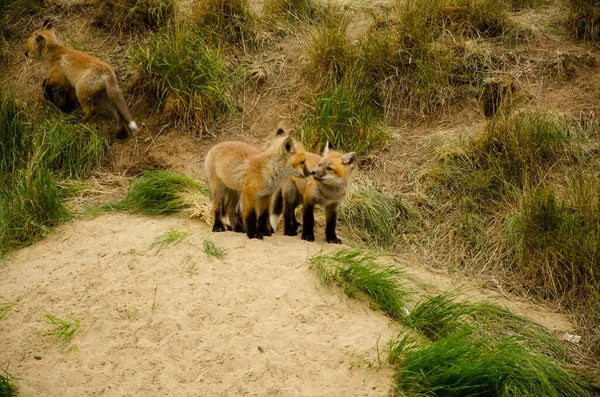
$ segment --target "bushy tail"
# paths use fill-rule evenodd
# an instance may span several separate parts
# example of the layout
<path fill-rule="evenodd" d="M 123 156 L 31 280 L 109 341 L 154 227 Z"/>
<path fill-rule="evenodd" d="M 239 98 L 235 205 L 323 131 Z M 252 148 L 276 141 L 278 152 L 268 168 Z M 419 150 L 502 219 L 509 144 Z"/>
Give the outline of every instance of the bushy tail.
<path fill-rule="evenodd" d="M 125 121 L 130 130 L 134 132 L 139 129 L 136 123 L 133 119 L 118 84 L 116 77 L 112 73 L 105 78 L 106 84 L 106 93 L 108 98 L 111 102 L 115 108 L 117 112 L 123 121 Z"/>

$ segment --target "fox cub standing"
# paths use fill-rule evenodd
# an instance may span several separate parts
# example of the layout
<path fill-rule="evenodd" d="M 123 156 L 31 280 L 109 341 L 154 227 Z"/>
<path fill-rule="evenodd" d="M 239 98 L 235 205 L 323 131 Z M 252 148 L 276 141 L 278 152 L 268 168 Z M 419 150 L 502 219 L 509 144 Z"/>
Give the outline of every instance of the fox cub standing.
<path fill-rule="evenodd" d="M 93 98 L 102 93 L 106 96 L 108 105 L 122 126 L 116 136 L 121 139 L 128 137 L 127 128 L 135 132 L 138 128 L 129 111 L 119 86 L 113 69 L 103 61 L 79 51 L 67 47 L 58 40 L 50 21 L 45 21 L 41 30 L 32 34 L 27 41 L 27 48 L 25 55 L 30 58 L 45 62 L 45 66 L 49 71 L 49 77 L 43 81 L 44 96 L 51 101 L 53 89 L 64 89 L 67 93 L 64 110 L 79 102 L 83 109 L 83 120 L 87 121 L 91 116 L 94 110 Z"/>
<path fill-rule="evenodd" d="M 303 217 L 302 240 L 314 241 L 314 207 L 317 205 L 325 207 L 326 223 L 325 233 L 327 242 L 341 244 L 341 240 L 336 236 L 336 220 L 338 207 L 345 197 L 350 180 L 357 168 L 358 158 L 355 152 L 344 154 L 331 150 L 327 144 L 321 160 L 316 168 L 311 171 L 312 178 L 308 180 L 303 195 Z"/>
<path fill-rule="evenodd" d="M 296 207 L 303 203 L 303 196 L 308 182 L 311 178 L 304 178 L 290 177 L 282 183 L 280 187 L 272 196 L 270 208 L 270 224 L 273 231 L 276 231 L 280 216 L 283 212 L 284 218 L 284 235 L 289 236 L 296 236 L 299 230 L 301 225 L 297 220 L 295 214 Z M 306 165 L 309 170 L 316 168 L 321 160 L 321 156 L 310 152 L 306 152 Z"/>
<path fill-rule="evenodd" d="M 269 204 L 271 196 L 284 180 L 291 176 L 304 177 L 310 175 L 306 166 L 306 156 L 303 147 L 290 136 L 284 137 L 284 130 L 280 129 L 276 132 L 278 136 L 264 152 L 259 152 L 253 147 L 242 142 L 224 142 L 216 145 L 208 152 L 205 162 L 205 168 L 212 196 L 214 220 L 213 231 L 221 231 L 225 230 L 222 219 L 223 213 L 223 206 L 225 202 L 235 202 L 230 198 L 237 192 L 241 192 L 243 225 L 249 238 L 259 238 L 271 235 L 268 225 L 269 209 Z M 230 203 L 225 210 L 232 226 L 236 224 L 237 211 Z"/>

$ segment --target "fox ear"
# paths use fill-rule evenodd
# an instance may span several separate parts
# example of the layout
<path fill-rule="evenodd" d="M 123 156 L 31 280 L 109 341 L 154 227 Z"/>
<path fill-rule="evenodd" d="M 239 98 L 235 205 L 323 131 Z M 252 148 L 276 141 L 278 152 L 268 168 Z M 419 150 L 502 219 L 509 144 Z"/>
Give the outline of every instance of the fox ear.
<path fill-rule="evenodd" d="M 328 142 L 327 140 L 325 148 L 322 155 L 324 156 L 329 152 L 330 148 L 329 140 Z"/>
<path fill-rule="evenodd" d="M 44 42 L 45 40 L 45 38 L 41 35 L 38 34 L 36 37 L 35 41 L 38 45 Z"/>
<path fill-rule="evenodd" d="M 291 137 L 289 137 L 285 139 L 283 143 L 283 148 L 284 152 L 286 152 L 292 154 L 296 152 L 296 144 L 293 138 Z"/>
<path fill-rule="evenodd" d="M 44 21 L 42 26 L 42 30 L 47 29 L 52 29 L 52 21 L 48 19 Z"/>
<path fill-rule="evenodd" d="M 342 163 L 346 166 L 348 166 L 352 168 L 355 168 L 358 164 L 358 158 L 356 153 L 354 152 L 350 152 L 352 153 L 345 154 L 342 159 Z"/>

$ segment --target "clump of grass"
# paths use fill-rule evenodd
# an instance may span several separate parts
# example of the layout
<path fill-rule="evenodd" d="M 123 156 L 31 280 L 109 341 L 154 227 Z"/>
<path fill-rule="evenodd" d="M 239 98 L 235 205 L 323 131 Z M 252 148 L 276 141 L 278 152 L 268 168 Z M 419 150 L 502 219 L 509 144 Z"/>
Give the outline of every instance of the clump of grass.
<path fill-rule="evenodd" d="M 74 337 L 75 333 L 80 327 L 80 320 L 76 319 L 70 320 L 64 320 L 50 314 L 46 313 L 45 316 L 47 323 L 54 327 L 47 331 L 46 331 L 44 335 L 50 335 L 61 341 L 66 344 L 70 343 Z"/>
<path fill-rule="evenodd" d="M 568 0 L 567 5 L 569 10 L 569 14 L 566 22 L 567 28 L 571 35 L 580 40 L 586 40 L 597 41 L 600 37 L 600 1 L 596 0 Z"/>
<path fill-rule="evenodd" d="M 203 240 L 204 250 L 208 258 L 213 257 L 217 258 L 218 259 L 223 260 L 226 252 L 223 248 L 218 246 L 213 242 L 207 238 Z"/>
<path fill-rule="evenodd" d="M 9 38 L 16 34 L 22 34 L 21 26 L 14 21 L 18 21 L 23 17 L 33 15 L 44 7 L 44 0 L 5 0 L 0 3 L 0 37 Z"/>
<path fill-rule="evenodd" d="M 145 95 L 151 94 L 159 105 L 157 110 L 170 117 L 205 131 L 210 130 L 221 116 L 233 109 L 231 94 L 234 77 L 221 52 L 208 44 L 202 34 L 195 29 L 182 28 L 175 31 L 157 36 L 147 47 L 141 48 L 134 54 L 134 60 L 139 66 L 142 76 L 137 88 Z"/>
<path fill-rule="evenodd" d="M 247 0 L 208 0 L 198 3 L 194 6 L 192 18 L 198 29 L 202 31 L 204 35 L 208 36 L 210 41 L 218 45 L 225 43 L 245 49 L 245 50 L 257 48 L 259 43 L 258 38 L 258 20 L 249 7 Z"/>
<path fill-rule="evenodd" d="M 592 330 L 596 330 L 600 321 L 600 275 L 598 271 L 600 267 L 600 201 L 597 182 L 593 178 L 575 177 L 570 182 L 562 199 L 550 188 L 544 187 L 532 190 L 525 195 L 519 209 L 509 217 L 507 224 L 508 239 L 515 265 L 508 267 L 519 273 L 519 282 L 532 294 L 547 299 L 557 300 L 565 306 L 575 310 L 579 322 L 584 324 Z M 600 350 L 600 334 L 596 331 L 592 331 L 597 345 L 595 349 Z"/>
<path fill-rule="evenodd" d="M 330 88 L 317 98 L 314 109 L 306 114 L 302 128 L 301 139 L 304 145 L 311 149 L 323 147 L 328 140 L 334 147 L 344 151 L 356 151 L 359 155 L 367 153 L 373 149 L 382 147 L 390 138 L 388 131 L 380 122 L 376 110 L 370 106 L 368 96 L 364 94 L 348 80 Z"/>
<path fill-rule="evenodd" d="M 297 21 L 309 22 L 322 20 L 326 16 L 328 12 L 325 6 L 320 4 L 317 0 L 265 0 L 263 9 L 264 14 L 271 17 L 283 17 L 287 20 L 292 22 Z"/>
<path fill-rule="evenodd" d="M 473 303 L 464 301 L 458 301 L 458 292 L 446 292 L 441 294 L 426 298 L 417 304 L 405 319 L 405 324 L 418 331 L 430 340 L 434 342 L 455 333 L 470 331 L 486 337 L 495 337 L 501 340 L 513 338 L 528 349 L 562 360 L 566 359 L 566 354 L 560 342 L 544 327 L 512 312 L 507 309 L 487 301 Z"/>
<path fill-rule="evenodd" d="M 189 232 L 181 230 L 169 229 L 168 231 L 156 237 L 150 248 L 157 246 L 159 247 L 158 250 L 159 251 L 166 245 L 172 244 L 172 243 L 176 244 L 184 239 L 189 233 Z"/>
<path fill-rule="evenodd" d="M 435 395 L 452 396 L 477 395 L 510 396 L 589 396 L 594 395 L 590 384 L 572 373 L 549 357 L 529 351 L 514 339 L 475 338 L 470 331 L 451 334 L 431 344 L 419 346 L 407 336 L 391 341 L 389 360 L 398 365 L 396 376 L 396 386 L 405 396 Z"/>
<path fill-rule="evenodd" d="M 2 372 L 4 373 L 0 373 L 0 397 L 10 397 L 17 396 L 17 388 L 15 384 L 15 380 L 8 372 L 8 371 L 3 369 Z"/>
<path fill-rule="evenodd" d="M 4 319 L 8 314 L 17 304 L 16 302 L 11 301 L 1 296 L 0 297 L 4 302 L 0 304 L 0 320 Z"/>
<path fill-rule="evenodd" d="M 391 195 L 378 190 L 372 183 L 362 182 L 356 182 L 341 208 L 340 215 L 340 223 L 363 242 L 369 246 L 385 249 L 395 248 L 405 233 L 411 232 L 418 217 L 418 212 L 399 196 Z"/>
<path fill-rule="evenodd" d="M 411 277 L 402 270 L 396 266 L 378 264 L 377 259 L 381 256 L 368 251 L 357 249 L 343 249 L 329 254 L 318 254 L 311 258 L 310 262 L 316 269 L 320 280 L 326 285 L 336 284 L 341 287 L 348 296 L 356 298 L 360 293 L 365 294 L 376 308 L 380 309 L 390 317 L 397 320 L 402 320 L 406 312 L 406 302 L 410 300 L 414 292 L 407 284 Z"/>
<path fill-rule="evenodd" d="M 142 33 L 149 31 L 156 31 L 162 28 L 170 27 L 174 26 L 176 11 L 176 0 L 99 0 L 97 14 L 94 21 L 96 26 L 120 34 L 124 32 Z"/>
<path fill-rule="evenodd" d="M 18 103 L 14 96 L 3 94 L 0 90 L 0 182 L 5 181 L 15 170 L 25 166 L 33 147 L 24 137 L 30 136 L 30 120 L 28 116 L 29 110 L 22 104 Z"/>
<path fill-rule="evenodd" d="M 41 167 L 35 169 L 35 162 L 33 168 L 28 170 L 18 170 L 13 174 L 9 184 L 0 185 L 0 255 L 4 254 L 13 249 L 27 246 L 48 233 L 51 228 L 67 220 L 70 216 L 69 212 L 61 201 L 59 192 L 55 180 L 48 170 Z"/>
<path fill-rule="evenodd" d="M 33 146 L 47 149 L 43 152 L 43 164 L 56 175 L 63 178 L 87 178 L 95 168 L 99 166 L 102 161 L 109 146 L 106 137 L 99 133 L 96 128 L 79 122 L 74 123 L 65 118 L 57 119 L 46 119 L 40 126 L 34 136 Z"/>
<path fill-rule="evenodd" d="M 160 215 L 173 213 L 192 207 L 192 198 L 197 195 L 206 195 L 206 188 L 203 184 L 196 180 L 181 174 L 163 170 L 145 172 L 133 182 L 126 198 L 120 202 L 111 205 L 105 209 L 118 210 L 126 210 L 135 213 L 140 213 L 150 215 Z"/>

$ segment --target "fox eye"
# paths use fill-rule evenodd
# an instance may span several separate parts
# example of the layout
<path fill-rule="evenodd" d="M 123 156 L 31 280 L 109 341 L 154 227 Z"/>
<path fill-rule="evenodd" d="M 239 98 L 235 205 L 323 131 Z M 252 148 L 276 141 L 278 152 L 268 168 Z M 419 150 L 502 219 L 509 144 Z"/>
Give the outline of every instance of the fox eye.
<path fill-rule="evenodd" d="M 332 171 L 333 171 L 333 169 L 330 165 L 329 167 L 328 165 L 327 170 Z"/>
<path fill-rule="evenodd" d="M 305 163 L 305 161 L 304 160 L 299 163 L 302 165 L 306 164 Z"/>

